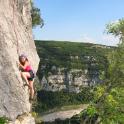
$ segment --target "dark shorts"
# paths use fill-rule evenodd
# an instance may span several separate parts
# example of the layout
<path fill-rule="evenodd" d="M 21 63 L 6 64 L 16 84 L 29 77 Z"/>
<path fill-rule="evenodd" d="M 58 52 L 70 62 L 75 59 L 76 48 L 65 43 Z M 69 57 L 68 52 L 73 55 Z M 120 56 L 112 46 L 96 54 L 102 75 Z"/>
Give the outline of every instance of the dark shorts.
<path fill-rule="evenodd" d="M 28 79 L 28 81 L 33 81 L 34 77 L 34 74 L 32 70 L 30 70 L 29 73 L 30 73 L 30 77 L 26 79 Z"/>

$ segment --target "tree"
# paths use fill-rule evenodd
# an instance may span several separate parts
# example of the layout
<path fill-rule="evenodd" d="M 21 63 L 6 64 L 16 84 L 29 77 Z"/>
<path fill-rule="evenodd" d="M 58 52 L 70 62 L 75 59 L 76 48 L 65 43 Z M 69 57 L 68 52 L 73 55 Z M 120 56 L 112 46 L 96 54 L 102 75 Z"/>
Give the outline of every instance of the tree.
<path fill-rule="evenodd" d="M 124 62 L 123 64 L 124 58 L 124 19 L 119 19 L 119 20 L 113 23 L 108 24 L 107 27 L 107 32 L 113 34 L 115 36 L 120 38 L 120 43 L 119 43 L 117 48 L 115 52 L 113 52 L 111 59 L 112 60 L 110 64 L 110 76 L 112 79 L 111 78 L 112 82 L 113 82 L 112 78 L 113 79 L 115 80 L 114 83 L 114 84 L 118 85 L 117 81 L 118 82 L 119 80 L 119 85 L 122 84 L 123 84 L 124 78 Z"/>
<path fill-rule="evenodd" d="M 117 36 L 121 39 L 119 40 L 124 42 L 124 18 L 123 18 L 121 19 L 120 19 L 117 21 L 107 24 L 106 29 L 107 29 L 107 33 L 111 33 L 112 35 Z"/>
<path fill-rule="evenodd" d="M 118 37 L 120 38 L 120 42 L 118 46 L 113 53 L 112 53 L 110 58 L 111 58 L 109 69 L 109 77 L 108 82 L 105 83 L 105 87 L 106 87 L 104 92 L 99 99 L 98 103 L 97 104 L 98 110 L 101 116 L 103 124 L 106 123 L 104 124 L 115 123 L 113 124 L 120 123 L 124 123 L 124 104 L 124 87 L 123 89 L 124 83 L 124 19 L 119 19 L 118 21 L 111 23 L 107 25 L 107 33 L 111 33 L 112 34 L 116 37 Z"/>
<path fill-rule="evenodd" d="M 109 75 L 107 81 L 103 84 L 94 88 L 94 99 L 93 103 L 89 106 L 90 108 L 90 113 L 88 113 L 88 108 L 87 111 L 83 112 L 83 114 L 88 115 L 89 118 L 92 114 L 92 116 L 95 114 L 99 115 L 100 121 L 99 123 L 102 124 L 123 124 L 124 122 L 124 19 L 121 19 L 117 21 L 109 24 L 108 24 L 106 28 L 107 28 L 107 33 L 111 33 L 112 34 L 116 37 L 118 36 L 120 38 L 120 42 L 118 46 L 112 53 L 110 59 L 108 73 Z M 90 119 L 92 119 L 91 117 Z"/>
<path fill-rule="evenodd" d="M 32 8 L 31 12 L 32 22 L 32 27 L 34 28 L 39 25 L 41 26 L 41 29 L 43 27 L 44 23 L 44 21 L 41 17 L 40 9 L 34 6 L 33 2 L 31 2 Z"/>

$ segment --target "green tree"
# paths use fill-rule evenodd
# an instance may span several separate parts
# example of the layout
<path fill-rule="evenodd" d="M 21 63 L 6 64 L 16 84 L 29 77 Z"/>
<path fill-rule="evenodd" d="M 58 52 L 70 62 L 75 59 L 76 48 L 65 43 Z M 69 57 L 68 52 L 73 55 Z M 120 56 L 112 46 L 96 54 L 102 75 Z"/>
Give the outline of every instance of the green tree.
<path fill-rule="evenodd" d="M 123 64 L 124 58 L 124 19 L 121 19 L 117 21 L 118 22 L 108 24 L 107 27 L 107 32 L 112 34 L 115 35 L 115 36 L 120 38 L 120 44 L 119 42 L 117 49 L 112 53 L 110 59 L 111 57 L 110 67 L 109 69 L 110 79 L 112 83 L 113 81 L 112 86 L 114 85 L 121 86 L 124 84 L 123 82 L 124 80 L 124 62 Z"/>
<path fill-rule="evenodd" d="M 84 114 L 87 115 L 89 117 L 94 114 L 94 110 L 99 116 L 100 124 L 123 124 L 124 122 L 124 83 L 124 19 L 121 19 L 117 21 L 109 24 L 107 26 L 107 33 L 111 33 L 112 34 L 116 37 L 118 37 L 120 38 L 120 42 L 118 46 L 111 54 L 109 58 L 110 58 L 109 64 L 108 75 L 109 75 L 107 81 L 103 84 L 94 88 L 94 100 L 92 104 L 89 106 L 94 106 L 92 110 L 91 108 L 89 113 L 88 114 L 88 110 L 83 112 L 83 116 Z M 95 122 L 96 123 L 91 123 L 93 124 L 97 123 Z"/>
<path fill-rule="evenodd" d="M 32 27 L 34 28 L 39 25 L 41 26 L 41 29 L 43 27 L 44 23 L 44 21 L 41 17 L 40 9 L 34 6 L 33 2 L 31 2 L 32 8 L 31 12 L 32 22 Z"/>
<path fill-rule="evenodd" d="M 107 82 L 105 83 L 106 87 L 104 92 L 102 96 L 100 97 L 96 106 L 97 106 L 97 110 L 98 110 L 101 117 L 102 123 L 109 124 L 109 123 L 116 124 L 124 123 L 124 104 L 124 87 L 123 89 L 124 83 L 124 19 L 121 19 L 117 21 L 109 24 L 107 26 L 107 32 L 112 34 L 116 37 L 118 37 L 120 38 L 120 42 L 115 50 L 111 55 L 109 70 L 109 78 Z"/>
<path fill-rule="evenodd" d="M 121 42 L 124 41 L 124 18 L 123 18 L 121 19 L 120 19 L 117 21 L 107 24 L 106 29 L 107 29 L 107 33 L 110 33 L 114 35 L 114 36 L 118 36 L 119 37 Z"/>

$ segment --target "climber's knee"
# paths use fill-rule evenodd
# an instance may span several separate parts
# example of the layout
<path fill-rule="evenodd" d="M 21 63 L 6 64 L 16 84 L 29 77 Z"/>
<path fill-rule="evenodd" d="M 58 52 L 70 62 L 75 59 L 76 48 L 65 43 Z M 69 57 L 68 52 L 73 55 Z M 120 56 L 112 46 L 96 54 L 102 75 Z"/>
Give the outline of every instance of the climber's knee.
<path fill-rule="evenodd" d="M 30 77 L 30 74 L 27 72 L 21 72 L 21 76 L 24 78 L 26 78 Z"/>
<path fill-rule="evenodd" d="M 22 77 L 25 78 L 26 77 L 24 73 L 25 72 L 20 72 Z"/>

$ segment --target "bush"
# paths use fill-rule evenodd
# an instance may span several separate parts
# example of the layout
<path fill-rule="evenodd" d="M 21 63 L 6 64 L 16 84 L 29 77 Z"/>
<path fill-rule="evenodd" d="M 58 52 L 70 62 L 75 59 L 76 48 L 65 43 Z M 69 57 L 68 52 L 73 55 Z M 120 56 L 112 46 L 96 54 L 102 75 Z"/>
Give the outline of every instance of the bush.
<path fill-rule="evenodd" d="M 7 118 L 5 117 L 0 117 L 0 124 L 6 124 L 7 122 Z"/>
<path fill-rule="evenodd" d="M 93 93 L 90 91 L 91 89 L 87 87 L 87 88 L 82 89 L 82 92 L 75 94 L 77 93 L 70 93 L 62 91 L 55 92 L 49 91 L 43 91 L 45 90 L 38 91 L 38 97 L 37 95 L 38 99 L 37 104 L 34 109 L 36 112 L 40 113 L 50 109 L 52 109 L 63 106 L 71 105 L 75 105 L 80 104 L 87 103 L 93 100 Z"/>

